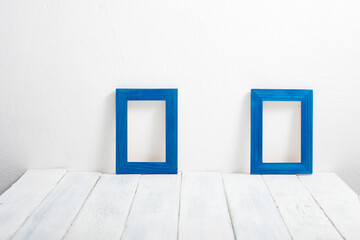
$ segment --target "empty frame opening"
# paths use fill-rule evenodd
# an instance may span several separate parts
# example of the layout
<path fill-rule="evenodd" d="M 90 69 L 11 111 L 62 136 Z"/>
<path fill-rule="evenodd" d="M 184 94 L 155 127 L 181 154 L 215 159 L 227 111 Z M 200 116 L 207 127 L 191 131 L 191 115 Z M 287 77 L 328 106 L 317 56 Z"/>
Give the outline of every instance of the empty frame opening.
<path fill-rule="evenodd" d="M 301 101 L 263 101 L 263 163 L 300 163 L 301 161 Z"/>
<path fill-rule="evenodd" d="M 128 141 L 128 162 L 165 162 L 165 146 L 166 130 L 165 126 L 166 122 L 165 111 L 165 101 L 128 101 Z"/>

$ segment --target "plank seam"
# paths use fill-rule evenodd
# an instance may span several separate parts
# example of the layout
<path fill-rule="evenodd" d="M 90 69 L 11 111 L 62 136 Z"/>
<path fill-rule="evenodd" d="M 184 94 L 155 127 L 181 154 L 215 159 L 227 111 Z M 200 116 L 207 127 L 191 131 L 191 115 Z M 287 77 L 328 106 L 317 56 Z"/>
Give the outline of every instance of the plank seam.
<path fill-rule="evenodd" d="M 228 213 L 230 217 L 232 228 L 234 236 L 234 239 L 237 240 L 237 238 L 235 232 L 234 224 L 233 219 L 231 212 L 230 206 L 229 203 L 228 198 L 225 187 L 223 176 L 222 172 L 221 174 L 221 178 L 223 186 L 223 190 L 224 192 L 227 205 Z"/>
<path fill-rule="evenodd" d="M 67 171 L 66 169 L 64 173 L 61 177 L 56 183 L 54 186 L 46 195 L 40 202 L 33 210 L 25 219 L 15 232 L 8 238 L 11 239 L 12 239 L 22 227 L 28 220 L 30 217 L 39 207 L 47 198 L 54 190 L 58 184 L 64 177 L 67 173 Z M 14 182 L 13 186 L 15 184 Z"/>
<path fill-rule="evenodd" d="M 329 217 L 325 211 L 316 199 L 312 193 L 307 187 L 306 184 L 304 184 L 301 180 L 297 174 L 296 176 L 300 182 L 305 188 L 307 191 L 311 196 L 319 207 L 326 217 L 330 222 L 339 234 L 343 239 L 346 239 L 338 229 L 333 222 Z"/>
<path fill-rule="evenodd" d="M 182 173 L 180 173 L 180 188 L 179 201 L 178 216 L 177 231 L 177 239 L 179 239 L 179 234 L 180 218 L 181 205 L 181 201 L 182 185 Z"/>
<path fill-rule="evenodd" d="M 97 179 L 91 190 L 88 194 L 81 206 L 79 210 L 76 214 L 74 218 L 68 228 L 64 234 L 61 239 L 63 240 L 65 238 L 69 231 L 72 226 L 80 213 L 83 207 L 93 191 L 98 182 L 102 176 L 102 174 L 100 174 Z"/>
<path fill-rule="evenodd" d="M 128 211 L 127 216 L 125 221 L 123 230 L 120 236 L 119 240 L 121 240 L 125 231 L 127 226 L 127 222 L 132 208 L 135 197 L 140 183 L 142 176 L 141 174 L 140 176 L 137 183 L 135 191 L 133 195 L 133 196 L 130 207 Z"/>
<path fill-rule="evenodd" d="M 276 207 L 277 211 L 279 214 L 282 220 L 291 239 L 295 239 L 294 238 L 291 233 L 281 213 L 274 197 L 270 190 L 270 189 L 266 181 L 263 177 L 263 175 L 261 175 L 261 177 L 266 186 L 267 189 L 270 194 L 271 197 Z"/>

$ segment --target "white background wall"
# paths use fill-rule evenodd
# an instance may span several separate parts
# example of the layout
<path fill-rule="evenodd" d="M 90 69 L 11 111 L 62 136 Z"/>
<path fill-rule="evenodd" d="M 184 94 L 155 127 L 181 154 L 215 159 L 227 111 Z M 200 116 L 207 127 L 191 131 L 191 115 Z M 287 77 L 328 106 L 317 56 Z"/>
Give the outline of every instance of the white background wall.
<path fill-rule="evenodd" d="M 179 166 L 181 171 L 202 171 L 249 172 L 250 88 L 314 88 L 314 171 L 335 171 L 354 189 L 360 194 L 360 2 L 356 0 L 277 0 L 273 1 L 257 0 L 1 0 L 0 5 L 0 192 L 6 189 L 28 168 L 48 168 L 63 167 L 75 171 L 89 171 L 114 172 L 115 164 L 114 89 L 120 87 L 177 87 L 179 91 Z"/>

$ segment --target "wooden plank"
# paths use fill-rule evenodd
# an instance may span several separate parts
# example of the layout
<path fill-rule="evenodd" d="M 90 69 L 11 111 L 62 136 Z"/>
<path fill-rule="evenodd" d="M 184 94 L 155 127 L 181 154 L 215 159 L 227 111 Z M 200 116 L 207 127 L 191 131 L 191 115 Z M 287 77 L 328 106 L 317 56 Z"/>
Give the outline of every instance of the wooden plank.
<path fill-rule="evenodd" d="M 234 239 L 234 234 L 225 196 L 221 174 L 219 173 L 183 173 L 179 226 L 179 239 L 221 239 Z"/>
<path fill-rule="evenodd" d="M 53 240 L 60 239 L 64 236 L 80 209 L 99 177 L 100 173 L 67 173 L 54 189 L 19 229 L 14 235 L 13 239 L 34 239 L 38 240 L 45 239 L 51 239 Z"/>
<path fill-rule="evenodd" d="M 224 174 L 223 177 L 225 188 L 232 220 L 237 239 L 292 239 L 280 215 L 269 191 L 261 176 L 259 175 L 231 174 Z"/>
<path fill-rule="evenodd" d="M 66 172 L 66 169 L 56 169 L 42 170 L 29 170 L 14 184 L 4 193 L 0 197 L 0 239 L 9 239 L 23 223 L 26 219 L 57 184 Z"/>
<path fill-rule="evenodd" d="M 263 177 L 273 197 L 283 219 L 290 233 L 294 239 L 322 239 L 326 240 L 333 239 L 342 239 L 339 233 L 332 224 L 304 186 L 300 181 L 296 175 L 264 175 Z"/>
<path fill-rule="evenodd" d="M 334 173 L 322 173 L 320 174 L 315 174 L 311 176 L 299 176 L 301 181 L 311 193 L 315 199 L 338 230 L 345 239 L 360 239 L 360 202 L 356 193 Z"/>
<path fill-rule="evenodd" d="M 177 237 L 178 216 L 180 193 L 181 175 L 143 175 L 140 180 L 138 188 L 129 214 L 122 240 L 134 239 L 159 240 L 163 239 L 166 240 L 176 239 Z"/>
<path fill-rule="evenodd" d="M 72 239 L 76 240 L 81 239 L 85 239 L 89 240 L 94 239 L 103 239 L 110 240 L 114 239 L 118 240 L 121 237 L 133 198 L 139 181 L 140 175 L 102 175 L 100 179 L 94 188 L 91 194 L 80 211 L 79 214 L 66 235 L 65 239 Z"/>

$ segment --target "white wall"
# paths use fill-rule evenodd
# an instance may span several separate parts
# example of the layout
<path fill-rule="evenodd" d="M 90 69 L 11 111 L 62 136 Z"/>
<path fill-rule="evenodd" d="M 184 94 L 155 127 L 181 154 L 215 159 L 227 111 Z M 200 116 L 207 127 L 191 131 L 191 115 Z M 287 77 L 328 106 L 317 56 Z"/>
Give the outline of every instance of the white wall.
<path fill-rule="evenodd" d="M 64 167 L 70 170 L 114 172 L 115 146 L 114 107 L 114 90 L 118 87 L 177 87 L 179 91 L 179 166 L 181 171 L 204 171 L 249 172 L 249 115 L 250 105 L 249 92 L 251 88 L 314 88 L 314 171 L 335 171 L 354 189 L 360 194 L 360 41 L 360 2 L 356 0 L 277 0 L 273 1 L 253 0 L 1 0 L 0 8 L 0 192 L 6 189 L 28 168 Z"/>

